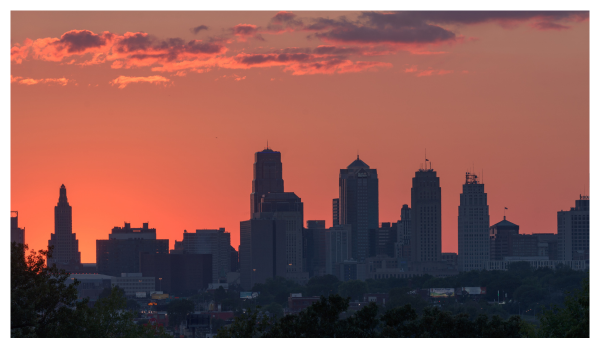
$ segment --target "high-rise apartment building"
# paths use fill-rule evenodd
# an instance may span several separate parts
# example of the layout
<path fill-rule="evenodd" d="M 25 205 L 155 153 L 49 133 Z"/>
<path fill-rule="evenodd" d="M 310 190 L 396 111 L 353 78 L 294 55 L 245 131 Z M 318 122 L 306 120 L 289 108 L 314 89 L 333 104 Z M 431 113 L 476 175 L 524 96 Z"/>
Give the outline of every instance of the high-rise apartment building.
<path fill-rule="evenodd" d="M 309 278 L 316 276 L 320 276 L 325 274 L 325 263 L 326 259 L 325 250 L 325 220 L 310 220 L 306 222 L 307 226 L 304 230 L 304 241 L 305 245 L 304 250 L 306 261 L 306 267 L 305 271 L 309 274 Z"/>
<path fill-rule="evenodd" d="M 226 232 L 224 228 L 217 229 L 203 229 L 192 232 L 185 231 L 183 235 L 182 245 L 176 243 L 176 247 L 182 247 L 186 253 L 195 254 L 208 254 L 212 255 L 212 283 L 226 282 L 227 277 L 227 273 L 231 271 L 231 256 L 230 233 Z"/>
<path fill-rule="evenodd" d="M 25 244 L 25 228 L 22 229 L 18 227 L 18 211 L 11 211 L 11 242 L 14 242 L 18 244 Z"/>
<path fill-rule="evenodd" d="M 339 224 L 349 224 L 352 229 L 351 240 L 352 254 L 354 259 L 361 261 L 369 256 L 369 251 L 373 250 L 376 239 L 369 237 L 369 230 L 375 230 L 370 233 L 375 234 L 379 226 L 378 180 L 376 169 L 372 169 L 357 156 L 357 159 L 353 162 L 345 169 L 340 169 L 339 182 Z"/>
<path fill-rule="evenodd" d="M 259 206 L 262 196 L 267 193 L 284 193 L 284 182 L 282 176 L 282 171 L 281 152 L 271 150 L 268 147 L 262 151 L 255 153 L 255 162 L 253 166 L 253 175 L 251 199 L 251 208 L 250 217 L 252 218 L 254 213 L 259 212 Z"/>
<path fill-rule="evenodd" d="M 49 265 L 53 264 L 67 266 L 80 266 L 81 262 L 80 253 L 78 249 L 78 241 L 76 238 L 76 234 L 72 232 L 72 208 L 69 204 L 65 187 L 63 183 L 60 188 L 58 205 L 55 208 L 55 232 L 51 234 L 51 238 L 48 243 L 49 246 L 54 246 L 52 257 L 47 260 Z"/>
<path fill-rule="evenodd" d="M 131 228 L 130 223 L 125 223 L 124 227 L 115 227 L 113 228 L 108 240 L 96 240 L 96 264 L 98 273 L 101 274 L 118 277 L 123 273 L 136 273 L 140 272 L 140 256 L 142 253 L 165 254 L 169 253 L 169 239 L 156 239 L 156 229 L 149 227 L 148 223 L 143 223 L 143 228 Z"/>
<path fill-rule="evenodd" d="M 411 197 L 411 232 L 410 236 L 411 254 L 411 260 L 415 262 L 437 262 L 441 261 L 441 239 L 442 235 L 441 218 L 441 192 L 440 181 L 436 173 L 433 169 L 427 167 L 418 170 L 412 180 Z"/>
<path fill-rule="evenodd" d="M 484 191 L 484 184 L 479 181 L 477 175 L 467 172 L 466 175 L 466 181 L 463 187 L 463 191 L 460 195 L 460 200 L 458 220 L 458 265 L 459 271 L 482 270 L 485 268 L 485 263 L 490 260 L 489 219 L 489 208 L 487 202 L 487 195 Z"/>
<path fill-rule="evenodd" d="M 589 241 L 590 237 L 589 226 L 589 196 L 580 196 L 580 199 L 575 201 L 575 207 L 567 211 L 558 211 L 557 216 L 558 250 L 559 260 L 589 260 Z"/>

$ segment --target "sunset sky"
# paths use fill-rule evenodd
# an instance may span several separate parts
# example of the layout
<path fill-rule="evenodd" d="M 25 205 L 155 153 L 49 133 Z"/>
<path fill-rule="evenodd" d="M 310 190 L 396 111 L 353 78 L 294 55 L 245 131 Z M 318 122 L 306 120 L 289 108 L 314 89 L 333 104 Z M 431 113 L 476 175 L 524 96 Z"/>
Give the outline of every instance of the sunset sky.
<path fill-rule="evenodd" d="M 444 252 L 457 252 L 457 222 L 459 198 L 468 169 L 482 175 L 488 197 L 491 225 L 500 221 L 507 206 L 507 219 L 521 226 L 521 233 L 556 232 L 557 211 L 570 209 L 581 194 L 589 194 L 589 12 L 187 12 L 11 12 L 11 210 L 19 210 L 19 225 L 26 228 L 26 241 L 33 249 L 44 249 L 54 229 L 54 210 L 62 183 L 66 188 L 83 262 L 95 262 L 95 239 L 107 239 L 112 228 L 129 221 L 134 228 L 147 221 L 161 239 L 181 240 L 184 230 L 227 228 L 236 250 L 239 244 L 239 222 L 249 218 L 253 155 L 268 146 L 282 153 L 284 190 L 296 193 L 304 203 L 304 219 L 332 222 L 331 199 L 338 197 L 338 173 L 357 156 L 378 171 L 380 222 L 397 222 L 402 204 L 410 204 L 411 179 L 427 157 L 440 178 L 442 193 L 442 239 Z"/>

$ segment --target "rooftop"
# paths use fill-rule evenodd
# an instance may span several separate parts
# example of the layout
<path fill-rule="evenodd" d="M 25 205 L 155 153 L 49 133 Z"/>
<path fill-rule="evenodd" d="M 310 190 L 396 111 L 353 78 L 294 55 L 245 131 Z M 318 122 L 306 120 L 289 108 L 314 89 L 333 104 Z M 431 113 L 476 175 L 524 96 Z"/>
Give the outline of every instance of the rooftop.
<path fill-rule="evenodd" d="M 359 157 L 357 154 L 357 159 L 350 164 L 347 168 L 348 169 L 360 168 L 364 168 L 368 169 L 370 168 L 366 163 L 359 159 Z"/>

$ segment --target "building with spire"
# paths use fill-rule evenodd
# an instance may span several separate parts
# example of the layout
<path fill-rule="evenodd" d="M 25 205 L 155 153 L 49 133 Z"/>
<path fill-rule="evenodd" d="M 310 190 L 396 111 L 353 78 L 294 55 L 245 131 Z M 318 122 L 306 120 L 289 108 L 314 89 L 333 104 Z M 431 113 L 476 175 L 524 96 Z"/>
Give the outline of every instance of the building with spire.
<path fill-rule="evenodd" d="M 463 191 L 460 195 L 460 200 L 458 220 L 458 265 L 459 271 L 481 270 L 485 268 L 485 263 L 490 260 L 489 208 L 487 202 L 487 195 L 484 191 L 484 184 L 479 182 L 477 175 L 467 172 L 465 184 L 463 186 Z"/>
<path fill-rule="evenodd" d="M 410 234 L 411 260 L 415 262 L 438 262 L 442 260 L 441 253 L 442 237 L 441 214 L 441 190 L 439 178 L 430 165 L 428 170 L 426 166 L 416 171 L 415 176 L 412 180 L 411 197 L 411 229 Z"/>
<path fill-rule="evenodd" d="M 48 265 L 56 264 L 60 268 L 70 269 L 81 266 L 81 257 L 78 248 L 78 241 L 75 234 L 72 230 L 72 208 L 68 202 L 66 188 L 63 183 L 60 188 L 58 205 L 55 208 L 55 232 L 51 234 L 51 238 L 47 244 L 54 247 L 52 257 L 48 259 Z"/>
<path fill-rule="evenodd" d="M 367 258 L 370 252 L 376 254 L 376 238 L 369 238 L 376 235 L 379 223 L 378 183 L 377 170 L 371 168 L 357 156 L 357 159 L 348 165 L 346 169 L 340 169 L 339 180 L 339 224 L 351 225 L 351 252 L 355 260 L 361 261 Z"/>

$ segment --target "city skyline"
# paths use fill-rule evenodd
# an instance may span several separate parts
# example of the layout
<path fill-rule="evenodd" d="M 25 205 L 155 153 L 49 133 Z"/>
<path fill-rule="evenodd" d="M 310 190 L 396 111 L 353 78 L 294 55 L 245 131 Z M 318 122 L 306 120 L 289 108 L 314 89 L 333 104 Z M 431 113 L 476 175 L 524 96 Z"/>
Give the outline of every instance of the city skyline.
<path fill-rule="evenodd" d="M 33 249 L 44 249 L 54 228 L 52 207 L 56 204 L 56 191 L 63 183 L 69 191 L 69 204 L 73 207 L 72 232 L 77 234 L 82 263 L 95 261 L 95 240 L 106 238 L 111 229 L 124 223 L 139 224 L 148 222 L 160 238 L 181 241 L 184 230 L 225 228 L 235 249 L 239 243 L 239 222 L 248 218 L 248 196 L 252 191 L 252 155 L 267 145 L 281 153 L 286 191 L 293 192 L 304 202 L 304 220 L 325 220 L 327 229 L 332 226 L 332 199 L 338 197 L 339 170 L 353 161 L 357 155 L 377 171 L 379 182 L 379 222 L 398 222 L 403 203 L 410 205 L 411 179 L 427 156 L 441 181 L 442 252 L 458 252 L 458 210 L 465 172 L 475 172 L 485 185 L 491 225 L 500 221 L 507 206 L 507 219 L 521 226 L 521 233 L 556 232 L 556 211 L 569 210 L 578 195 L 589 195 L 589 22 L 586 14 L 559 12 L 496 16 L 474 11 L 465 18 L 423 17 L 425 12 L 413 12 L 414 16 L 442 34 L 430 41 L 358 41 L 346 39 L 339 28 L 307 29 L 312 22 L 342 24 L 340 16 L 372 33 L 401 33 L 401 28 L 376 24 L 387 17 L 371 12 L 212 12 L 128 13 L 124 12 L 12 12 L 11 43 L 14 52 L 11 64 L 11 209 L 19 212 L 19 226 L 27 229 L 26 241 Z M 154 38 L 146 40 L 154 47 L 170 38 L 222 42 L 221 62 L 244 55 L 281 61 L 235 68 L 232 63 L 202 64 L 195 69 L 158 71 L 151 68 L 182 66 L 181 62 L 206 61 L 186 54 L 175 63 L 163 58 L 154 65 L 126 64 L 134 59 L 130 54 L 108 61 L 99 49 L 91 52 L 68 45 L 72 30 L 89 31 L 93 40 L 103 40 L 107 31 L 120 39 L 128 33 L 143 32 Z M 326 74 L 315 74 L 320 55 L 343 55 Z M 304 53 L 313 61 L 282 62 L 285 48 L 287 55 Z M 163 77 L 167 86 L 148 83 Z M 66 45 L 54 50 L 56 40 Z"/>

